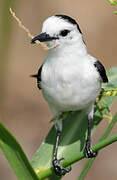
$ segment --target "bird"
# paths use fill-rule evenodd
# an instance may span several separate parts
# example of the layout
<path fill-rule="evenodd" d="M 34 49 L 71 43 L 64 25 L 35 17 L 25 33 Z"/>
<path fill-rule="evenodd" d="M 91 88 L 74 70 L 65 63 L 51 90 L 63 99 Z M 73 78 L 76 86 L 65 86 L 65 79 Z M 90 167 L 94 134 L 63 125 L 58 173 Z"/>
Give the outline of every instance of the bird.
<path fill-rule="evenodd" d="M 66 15 L 58 14 L 47 18 L 43 23 L 42 28 L 42 32 L 31 40 L 32 45 L 37 41 L 44 42 L 49 48 L 48 53 L 46 57 L 38 71 L 38 73 L 31 76 L 37 78 L 37 84 L 38 88 L 42 90 L 42 93 L 50 108 L 53 114 L 56 119 L 54 123 L 56 130 L 56 141 L 54 149 L 52 164 L 56 175 L 60 176 L 64 175 L 72 169 L 70 167 L 64 168 L 61 164 L 62 160 L 63 162 L 65 158 L 57 159 L 58 148 L 62 131 L 62 120 L 61 115 L 66 112 L 82 110 L 85 111 L 88 127 L 88 131 L 84 149 L 85 157 L 90 158 L 96 157 L 97 152 L 93 152 L 92 148 L 91 139 L 91 127 L 93 122 L 94 108 L 95 101 L 99 94 L 101 90 L 102 83 L 108 83 L 108 78 L 106 74 L 106 70 L 100 61 L 95 58 L 88 53 L 85 41 L 84 41 L 82 32 L 76 20 Z M 50 48 L 50 47 L 54 46 L 56 48 Z"/>

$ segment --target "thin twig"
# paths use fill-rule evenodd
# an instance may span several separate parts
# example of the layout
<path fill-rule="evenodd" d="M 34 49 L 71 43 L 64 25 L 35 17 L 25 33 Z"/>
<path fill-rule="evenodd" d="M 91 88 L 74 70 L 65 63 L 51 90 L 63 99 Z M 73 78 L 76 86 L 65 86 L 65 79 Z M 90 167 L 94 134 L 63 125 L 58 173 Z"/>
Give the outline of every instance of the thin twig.
<path fill-rule="evenodd" d="M 35 36 L 31 34 L 29 29 L 25 27 L 21 20 L 17 17 L 15 13 L 12 9 L 11 7 L 9 10 L 12 16 L 18 23 L 19 27 L 21 27 L 27 34 L 29 38 L 33 39 L 34 37 Z M 35 40 L 36 44 L 40 44 L 45 50 L 48 50 L 53 49 L 57 47 L 57 45 L 56 45 L 49 47 L 44 43 L 37 40 L 36 42 Z"/>

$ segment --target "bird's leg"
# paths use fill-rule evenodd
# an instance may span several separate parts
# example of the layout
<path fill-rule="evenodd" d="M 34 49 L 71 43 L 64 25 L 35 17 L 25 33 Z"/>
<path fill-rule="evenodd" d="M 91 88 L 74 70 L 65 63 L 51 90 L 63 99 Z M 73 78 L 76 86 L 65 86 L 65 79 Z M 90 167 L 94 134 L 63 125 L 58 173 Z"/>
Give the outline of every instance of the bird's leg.
<path fill-rule="evenodd" d="M 88 133 L 86 142 L 85 147 L 85 154 L 86 158 L 92 158 L 97 156 L 97 152 L 93 152 L 91 146 L 91 127 L 93 119 L 91 116 L 88 116 Z"/>
<path fill-rule="evenodd" d="M 55 123 L 57 131 L 56 143 L 54 148 L 53 159 L 52 163 L 53 163 L 54 170 L 56 175 L 60 176 L 64 175 L 70 171 L 72 169 L 70 168 L 65 168 L 61 166 L 61 162 L 65 159 L 63 158 L 62 158 L 58 160 L 57 157 L 58 148 L 60 141 L 61 134 L 62 128 L 59 128 L 61 127 L 63 126 L 59 123 L 62 123 L 62 122 L 63 121 L 59 120 L 58 119 L 56 125 Z M 59 126 L 58 128 L 58 123 L 59 125 Z M 60 122 L 58 121 L 62 121 Z"/>

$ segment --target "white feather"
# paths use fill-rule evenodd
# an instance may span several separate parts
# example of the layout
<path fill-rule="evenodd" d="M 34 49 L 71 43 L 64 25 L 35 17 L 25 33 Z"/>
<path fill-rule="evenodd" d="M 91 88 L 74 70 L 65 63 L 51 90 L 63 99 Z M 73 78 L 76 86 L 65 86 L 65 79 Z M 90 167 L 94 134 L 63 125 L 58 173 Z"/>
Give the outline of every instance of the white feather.
<path fill-rule="evenodd" d="M 66 111 L 74 111 L 84 109 L 89 109 L 94 103 L 96 98 L 99 94 L 101 87 L 101 81 L 100 76 L 95 67 L 94 64 L 96 61 L 96 59 L 87 53 L 86 46 L 83 41 L 81 33 L 78 30 L 76 26 L 63 20 L 53 16 L 49 18 L 45 21 L 43 26 L 42 31 L 52 36 L 56 36 L 62 30 L 67 28 L 71 32 L 65 37 L 59 36 L 59 39 L 47 43 L 48 46 L 55 45 L 60 45 L 56 48 L 48 51 L 48 55 L 45 60 L 43 66 L 41 76 L 41 85 L 43 94 L 49 105 L 51 109 L 54 114 Z"/>

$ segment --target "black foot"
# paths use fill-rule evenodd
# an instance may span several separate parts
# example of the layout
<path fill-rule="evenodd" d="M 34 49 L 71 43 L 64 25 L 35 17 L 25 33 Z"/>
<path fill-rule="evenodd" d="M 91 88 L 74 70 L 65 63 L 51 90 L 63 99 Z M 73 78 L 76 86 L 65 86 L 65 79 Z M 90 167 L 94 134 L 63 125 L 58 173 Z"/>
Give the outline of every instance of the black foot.
<path fill-rule="evenodd" d="M 89 141 L 86 141 L 86 143 L 85 150 L 84 150 L 86 158 L 92 158 L 97 156 L 98 152 L 93 152 Z"/>
<path fill-rule="evenodd" d="M 60 163 L 65 159 L 63 158 L 59 159 L 61 160 L 54 159 L 56 160 L 53 160 L 52 164 L 53 162 L 53 165 L 55 172 L 56 175 L 60 176 L 64 175 L 70 171 L 71 171 L 71 167 L 67 168 L 62 167 Z"/>

